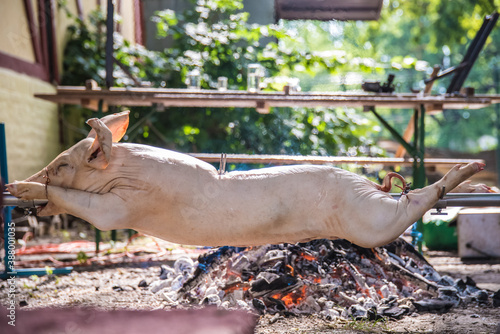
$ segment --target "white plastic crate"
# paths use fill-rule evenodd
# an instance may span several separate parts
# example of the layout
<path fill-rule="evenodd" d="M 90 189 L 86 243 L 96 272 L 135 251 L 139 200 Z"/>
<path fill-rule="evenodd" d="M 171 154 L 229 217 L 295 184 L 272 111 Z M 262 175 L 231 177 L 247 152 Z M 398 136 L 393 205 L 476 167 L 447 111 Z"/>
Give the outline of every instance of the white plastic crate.
<path fill-rule="evenodd" d="M 500 208 L 474 208 L 462 209 L 459 214 L 457 222 L 458 236 L 458 251 L 461 258 L 499 257 L 500 259 Z"/>

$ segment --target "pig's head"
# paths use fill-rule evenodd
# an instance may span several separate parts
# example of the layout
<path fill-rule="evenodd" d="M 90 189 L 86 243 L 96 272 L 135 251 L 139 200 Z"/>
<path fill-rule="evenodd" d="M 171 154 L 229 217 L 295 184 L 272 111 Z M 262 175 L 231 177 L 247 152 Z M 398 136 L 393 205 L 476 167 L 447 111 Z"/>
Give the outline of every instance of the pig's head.
<path fill-rule="evenodd" d="M 93 182 L 98 182 L 99 173 L 94 173 L 99 170 L 105 170 L 108 166 L 112 157 L 112 142 L 118 142 L 123 137 L 127 129 L 129 121 L 129 111 L 106 116 L 100 119 L 94 118 L 86 121 L 92 128 L 87 137 L 57 156 L 52 162 L 39 172 L 26 179 L 25 182 L 34 182 L 67 188 L 71 188 L 83 190 L 89 190 Z M 50 215 L 62 212 L 56 207 L 50 201 L 43 210 L 43 215 Z"/>

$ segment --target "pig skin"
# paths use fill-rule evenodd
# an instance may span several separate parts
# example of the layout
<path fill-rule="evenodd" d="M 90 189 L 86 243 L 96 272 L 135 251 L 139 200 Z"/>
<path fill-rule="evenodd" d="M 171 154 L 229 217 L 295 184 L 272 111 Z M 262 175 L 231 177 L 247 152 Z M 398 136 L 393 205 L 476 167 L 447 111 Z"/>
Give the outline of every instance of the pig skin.
<path fill-rule="evenodd" d="M 105 117 L 101 120 L 93 119 L 88 122 L 94 129 L 89 136 L 61 154 L 43 170 L 23 181 L 7 185 L 7 189 L 15 196 L 25 199 L 48 199 L 49 203 L 38 212 L 41 216 L 68 213 L 81 218 L 102 230 L 123 229 L 129 228 L 176 243 L 209 246 L 233 245 L 238 246 L 301 242 L 319 238 L 343 238 L 363 247 L 374 247 L 384 245 L 395 239 L 437 202 L 444 185 L 446 193 L 483 168 L 485 164 L 477 163 L 455 166 L 439 181 L 424 188 L 411 191 L 396 201 L 388 193 L 380 190 L 381 186 L 357 174 L 333 167 L 308 165 L 273 167 L 243 172 L 229 172 L 221 176 L 212 165 L 187 155 L 168 150 L 137 144 L 117 143 L 125 133 L 128 116 L 126 112 Z M 50 181 L 46 187 L 47 176 Z"/>
<path fill-rule="evenodd" d="M 481 183 L 482 184 L 472 184 L 470 180 L 468 180 L 463 182 L 456 187 L 451 191 L 449 192 L 454 193 L 493 193 L 497 192 L 497 191 L 494 186 L 493 188 Z"/>

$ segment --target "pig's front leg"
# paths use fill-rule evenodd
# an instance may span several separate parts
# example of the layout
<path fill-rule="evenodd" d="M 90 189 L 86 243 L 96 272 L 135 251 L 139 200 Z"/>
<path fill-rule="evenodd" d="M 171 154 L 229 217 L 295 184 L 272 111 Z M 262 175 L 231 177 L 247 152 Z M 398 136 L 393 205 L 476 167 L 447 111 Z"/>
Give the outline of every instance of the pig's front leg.
<path fill-rule="evenodd" d="M 7 188 L 12 195 L 26 200 L 41 199 L 48 199 L 48 204 L 38 210 L 38 216 L 49 216 L 63 213 L 67 213 L 82 218 L 102 230 L 107 230 L 121 228 L 127 228 L 118 224 L 123 221 L 121 216 L 125 214 L 125 203 L 121 198 L 112 193 L 100 194 L 74 189 L 69 189 L 32 182 L 17 182 L 7 185 Z"/>
<path fill-rule="evenodd" d="M 7 190 L 14 196 L 20 198 L 24 200 L 47 199 L 47 193 L 45 185 L 37 182 L 20 182 L 16 181 L 16 182 L 6 185 Z"/>
<path fill-rule="evenodd" d="M 46 185 L 41 183 L 35 182 L 19 182 L 17 181 L 13 183 L 6 185 L 7 189 L 12 195 L 25 200 L 48 199 L 48 189 Z M 47 216 L 59 214 L 66 213 L 62 208 L 57 207 L 53 202 L 49 201 L 49 203 L 41 208 L 38 208 L 38 215 L 42 216 Z M 42 209 L 43 210 L 45 214 L 41 214 Z"/>

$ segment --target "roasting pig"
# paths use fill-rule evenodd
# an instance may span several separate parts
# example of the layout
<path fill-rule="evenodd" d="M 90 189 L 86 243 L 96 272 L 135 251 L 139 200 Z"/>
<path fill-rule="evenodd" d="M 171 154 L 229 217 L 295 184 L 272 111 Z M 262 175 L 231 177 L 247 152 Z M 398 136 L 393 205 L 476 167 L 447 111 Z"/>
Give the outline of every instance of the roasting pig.
<path fill-rule="evenodd" d="M 393 177 L 402 178 L 396 174 L 389 174 L 382 186 L 354 173 L 333 167 L 304 165 L 272 167 L 242 172 L 234 171 L 220 175 L 212 165 L 187 155 L 168 150 L 138 144 L 118 143 L 128 128 L 128 111 L 98 119 L 87 120 L 92 129 L 87 137 L 59 155 L 43 170 L 21 182 L 10 183 L 7 188 L 13 195 L 23 199 L 48 199 L 48 204 L 38 210 L 40 216 L 68 213 L 86 220 L 101 230 L 132 229 L 176 243 L 211 246 L 231 245 L 244 246 L 288 242 L 301 242 L 318 238 L 343 238 L 363 247 L 381 246 L 394 240 L 436 203 L 444 191 L 449 192 L 469 177 L 483 169 L 484 164 L 476 163 L 455 166 L 439 181 L 424 188 L 411 191 L 396 200 L 387 192 Z"/>

